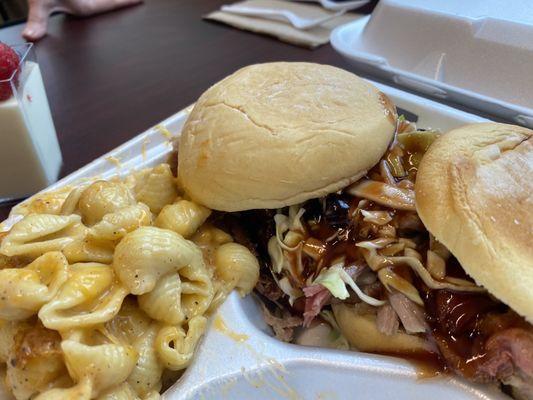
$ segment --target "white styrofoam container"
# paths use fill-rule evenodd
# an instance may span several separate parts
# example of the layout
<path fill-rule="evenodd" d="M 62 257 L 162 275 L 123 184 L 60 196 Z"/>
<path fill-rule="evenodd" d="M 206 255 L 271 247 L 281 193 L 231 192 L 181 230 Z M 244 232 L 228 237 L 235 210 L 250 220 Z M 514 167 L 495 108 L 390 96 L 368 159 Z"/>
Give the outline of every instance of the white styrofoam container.
<path fill-rule="evenodd" d="M 306 399 L 338 400 L 345 399 L 419 399 L 446 400 L 453 399 L 502 400 L 508 398 L 497 390 L 487 386 L 475 385 L 453 376 L 424 379 L 418 379 L 416 368 L 405 360 L 389 357 L 356 352 L 306 347 L 283 343 L 275 339 L 264 322 L 258 305 L 252 295 L 241 299 L 236 293 L 232 293 L 210 321 L 208 329 L 198 348 L 193 362 L 178 381 L 163 395 L 164 399 L 172 400 L 215 399 L 258 399 L 285 399 L 289 400 Z M 132 169 L 142 168 L 165 161 L 172 150 L 171 139 L 154 127 L 46 189 L 51 190 L 93 177 L 108 178 L 116 174 L 125 174 Z M 439 128 L 444 131 L 469 123 L 487 121 L 481 118 L 393 88 L 375 83 L 401 109 L 417 117 L 419 126 L 426 128 Z M 171 132 L 173 136 L 178 136 L 190 110 L 190 106 L 159 124 Z M 12 214 L 3 227 L 7 228 L 18 218 Z M 228 330 L 219 328 L 224 324 Z"/>
<path fill-rule="evenodd" d="M 336 28 L 331 35 L 331 42 L 334 48 L 351 62 L 377 76 L 390 80 L 403 87 L 440 99 L 446 99 L 525 126 L 533 127 L 533 21 L 533 2 L 529 0 L 502 1 L 498 0 L 381 0 L 372 15 Z"/>

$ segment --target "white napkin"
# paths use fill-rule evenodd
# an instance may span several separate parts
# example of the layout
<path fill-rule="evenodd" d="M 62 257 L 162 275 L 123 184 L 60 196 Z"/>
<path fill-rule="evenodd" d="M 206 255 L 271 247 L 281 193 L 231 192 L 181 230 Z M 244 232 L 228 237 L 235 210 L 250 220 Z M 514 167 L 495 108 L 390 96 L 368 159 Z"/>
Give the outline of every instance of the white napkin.
<path fill-rule="evenodd" d="M 216 11 L 204 16 L 205 19 L 221 22 L 237 28 L 268 35 L 276 37 L 280 40 L 297 45 L 305 47 L 314 48 L 329 42 L 330 34 L 334 28 L 362 17 L 362 15 L 348 13 L 328 21 L 319 26 L 306 30 L 300 30 L 293 27 L 289 22 L 279 21 L 233 14 L 221 11 Z M 278 9 L 282 9 L 290 11 L 299 16 L 314 19 L 332 14 L 319 6 L 287 1 L 275 0 L 247 0 L 235 4 L 241 6 L 260 8 Z"/>

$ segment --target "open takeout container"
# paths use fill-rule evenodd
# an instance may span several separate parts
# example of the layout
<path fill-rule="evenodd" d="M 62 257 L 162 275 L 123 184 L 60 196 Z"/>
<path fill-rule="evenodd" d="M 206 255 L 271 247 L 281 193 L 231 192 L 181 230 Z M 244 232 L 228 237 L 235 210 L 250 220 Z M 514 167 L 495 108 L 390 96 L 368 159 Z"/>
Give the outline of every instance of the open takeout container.
<path fill-rule="evenodd" d="M 174 400 L 211 399 L 254 399 L 321 400 L 360 399 L 427 399 L 438 400 L 461 399 L 503 399 L 508 398 L 495 388 L 469 383 L 456 376 L 446 375 L 433 378 L 419 378 L 417 367 L 402 359 L 357 352 L 305 347 L 281 342 L 274 338 L 270 330 L 263 321 L 259 305 L 252 295 L 242 299 L 233 292 L 211 319 L 207 333 L 198 346 L 193 362 L 178 381 L 162 395 L 164 399 Z M 104 179 L 116 175 L 124 175 L 134 170 L 165 162 L 172 150 L 172 142 L 179 134 L 190 111 L 190 106 L 152 128 L 51 186 L 46 191 L 52 190 L 89 179 Z M 399 111 L 423 128 L 438 128 L 444 131 L 472 122 L 481 122 L 485 119 L 384 85 L 373 83 L 399 107 Z M 19 219 L 16 206 L 6 221 L 0 226 L 0 230 L 6 230 Z"/>
<path fill-rule="evenodd" d="M 381 0 L 372 14 L 337 28 L 331 33 L 331 42 L 334 48 L 351 62 L 371 74 L 394 83 L 404 88 L 441 100 L 457 103 L 529 128 L 533 127 L 533 8 L 531 0 L 502 1 L 498 0 Z"/>

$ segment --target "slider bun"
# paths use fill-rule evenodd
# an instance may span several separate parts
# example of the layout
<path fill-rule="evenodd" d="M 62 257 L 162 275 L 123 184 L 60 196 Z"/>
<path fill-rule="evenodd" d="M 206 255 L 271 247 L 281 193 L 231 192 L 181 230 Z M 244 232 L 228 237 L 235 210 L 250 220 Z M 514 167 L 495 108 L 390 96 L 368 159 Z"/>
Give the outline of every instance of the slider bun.
<path fill-rule="evenodd" d="M 181 185 L 193 200 L 213 209 L 228 211 L 281 207 L 298 203 L 334 192 L 357 180 L 380 160 L 393 136 L 396 124 L 396 111 L 389 99 L 373 86 L 350 72 L 330 66 L 307 63 L 276 62 L 249 66 L 239 70 L 207 90 L 198 100 L 183 129 L 179 145 L 178 174 Z"/>
<path fill-rule="evenodd" d="M 421 161 L 415 186 L 417 211 L 427 229 L 454 254 L 464 269 L 474 280 L 529 321 L 533 323 L 533 131 L 522 127 L 495 123 L 483 123 L 469 125 L 453 130 L 437 139 L 431 146 Z"/>

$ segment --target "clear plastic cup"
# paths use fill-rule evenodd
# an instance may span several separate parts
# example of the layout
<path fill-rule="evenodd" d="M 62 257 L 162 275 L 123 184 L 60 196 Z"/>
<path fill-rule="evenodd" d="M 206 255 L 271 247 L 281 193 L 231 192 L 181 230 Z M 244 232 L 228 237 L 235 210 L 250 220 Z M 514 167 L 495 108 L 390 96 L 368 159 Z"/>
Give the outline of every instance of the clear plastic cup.
<path fill-rule="evenodd" d="M 39 66 L 36 61 L 33 45 L 30 43 L 11 46 L 20 57 L 20 62 L 17 70 L 8 80 L 0 80 L 3 89 L 8 85 L 11 89 L 11 97 L 0 102 L 0 202 L 4 203 L 28 196 L 42 189 L 57 180 L 62 162 L 62 158 Z"/>

